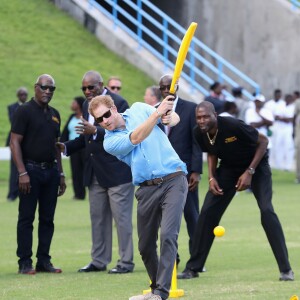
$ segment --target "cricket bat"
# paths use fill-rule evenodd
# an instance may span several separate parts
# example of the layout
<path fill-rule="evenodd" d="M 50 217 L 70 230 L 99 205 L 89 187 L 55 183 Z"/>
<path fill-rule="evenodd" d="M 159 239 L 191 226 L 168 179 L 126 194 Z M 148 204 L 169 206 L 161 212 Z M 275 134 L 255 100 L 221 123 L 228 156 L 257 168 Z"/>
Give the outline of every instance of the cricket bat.
<path fill-rule="evenodd" d="M 175 94 L 176 90 L 176 86 L 178 83 L 184 63 L 190 44 L 193 37 L 198 24 L 194 22 L 192 22 L 186 32 L 182 40 L 178 53 L 176 61 L 172 80 L 170 88 L 170 94 Z"/>

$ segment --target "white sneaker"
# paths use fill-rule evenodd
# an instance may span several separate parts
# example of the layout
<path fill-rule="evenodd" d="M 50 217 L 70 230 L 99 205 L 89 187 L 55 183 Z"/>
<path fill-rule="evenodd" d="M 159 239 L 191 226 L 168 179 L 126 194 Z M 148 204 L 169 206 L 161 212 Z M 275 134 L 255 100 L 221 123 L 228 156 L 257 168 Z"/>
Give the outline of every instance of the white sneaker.
<path fill-rule="evenodd" d="M 158 295 L 152 294 L 151 292 L 144 295 L 141 295 L 130 297 L 129 300 L 162 300 L 162 298 Z"/>

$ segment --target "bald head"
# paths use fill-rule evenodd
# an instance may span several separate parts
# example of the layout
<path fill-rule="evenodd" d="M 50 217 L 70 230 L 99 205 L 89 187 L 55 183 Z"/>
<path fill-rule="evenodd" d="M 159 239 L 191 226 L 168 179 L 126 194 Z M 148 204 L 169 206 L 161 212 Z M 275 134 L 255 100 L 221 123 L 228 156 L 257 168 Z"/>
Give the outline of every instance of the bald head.
<path fill-rule="evenodd" d="M 51 75 L 47 74 L 43 74 L 39 76 L 36 81 L 36 84 L 41 84 L 41 82 L 46 81 L 48 82 L 51 81 L 54 87 L 55 84 L 55 81 L 53 77 Z"/>
<path fill-rule="evenodd" d="M 171 74 L 166 74 L 164 75 L 160 78 L 159 83 L 162 81 L 167 82 L 169 82 L 170 85 L 172 80 L 173 75 Z"/>
<path fill-rule="evenodd" d="M 196 110 L 198 110 L 202 108 L 203 109 L 208 113 L 211 114 L 215 114 L 216 112 L 214 106 L 211 102 L 206 101 L 202 101 L 202 102 L 198 104 Z"/>
<path fill-rule="evenodd" d="M 103 83 L 103 79 L 100 73 L 96 71 L 90 70 L 91 71 L 87 71 L 84 75 L 82 80 L 92 80 L 96 82 Z"/>

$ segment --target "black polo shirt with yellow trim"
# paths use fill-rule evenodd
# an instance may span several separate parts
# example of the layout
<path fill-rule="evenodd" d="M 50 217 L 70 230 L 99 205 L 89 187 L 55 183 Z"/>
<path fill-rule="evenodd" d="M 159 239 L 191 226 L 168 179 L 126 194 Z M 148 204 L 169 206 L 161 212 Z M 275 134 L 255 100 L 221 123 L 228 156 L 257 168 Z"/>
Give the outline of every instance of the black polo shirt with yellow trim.
<path fill-rule="evenodd" d="M 205 152 L 216 155 L 220 160 L 220 166 L 229 167 L 248 168 L 255 154 L 258 140 L 258 131 L 254 128 L 248 125 L 241 120 L 229 117 L 223 117 L 217 116 L 218 130 L 214 145 L 211 145 L 206 133 L 202 133 L 198 126 L 194 128 L 194 135 L 196 140 L 199 144 L 203 152 Z M 267 158 L 266 154 L 264 158 Z"/>
<path fill-rule="evenodd" d="M 11 132 L 24 136 L 21 145 L 23 160 L 31 160 L 37 162 L 53 162 L 56 158 L 55 142 L 60 135 L 60 126 L 61 122 L 59 112 L 49 105 L 46 109 L 42 108 L 34 99 L 32 99 L 21 106 L 20 106 L 14 115 L 12 122 Z"/>

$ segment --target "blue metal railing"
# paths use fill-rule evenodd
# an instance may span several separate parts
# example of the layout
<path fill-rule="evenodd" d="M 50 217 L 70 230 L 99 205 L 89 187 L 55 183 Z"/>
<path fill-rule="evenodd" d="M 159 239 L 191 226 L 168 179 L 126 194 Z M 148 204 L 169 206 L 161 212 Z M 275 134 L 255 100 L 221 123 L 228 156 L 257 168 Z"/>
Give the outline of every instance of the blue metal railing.
<path fill-rule="evenodd" d="M 176 59 L 178 50 L 186 30 L 154 5 L 149 0 L 118 0 L 104 0 L 105 5 L 101 5 L 94 0 L 89 0 L 90 9 L 98 9 L 109 18 L 113 21 L 114 28 L 120 27 L 134 39 L 138 42 L 139 48 L 145 48 L 161 61 L 163 62 L 165 69 L 169 68 L 173 70 Z M 239 86 L 243 86 L 243 93 L 247 99 L 252 99 L 252 92 L 260 93 L 260 86 L 254 81 L 223 58 L 195 37 L 193 37 L 181 76 L 190 83 L 190 92 L 194 93 L 196 89 L 206 96 L 209 94 L 209 87 L 213 82 L 218 81 L 225 85 L 230 89 Z M 223 91 L 228 98 L 232 97 L 227 90 Z"/>
<path fill-rule="evenodd" d="M 292 4 L 292 8 L 295 9 L 296 8 L 300 8 L 300 1 L 298 0 L 289 0 Z"/>

